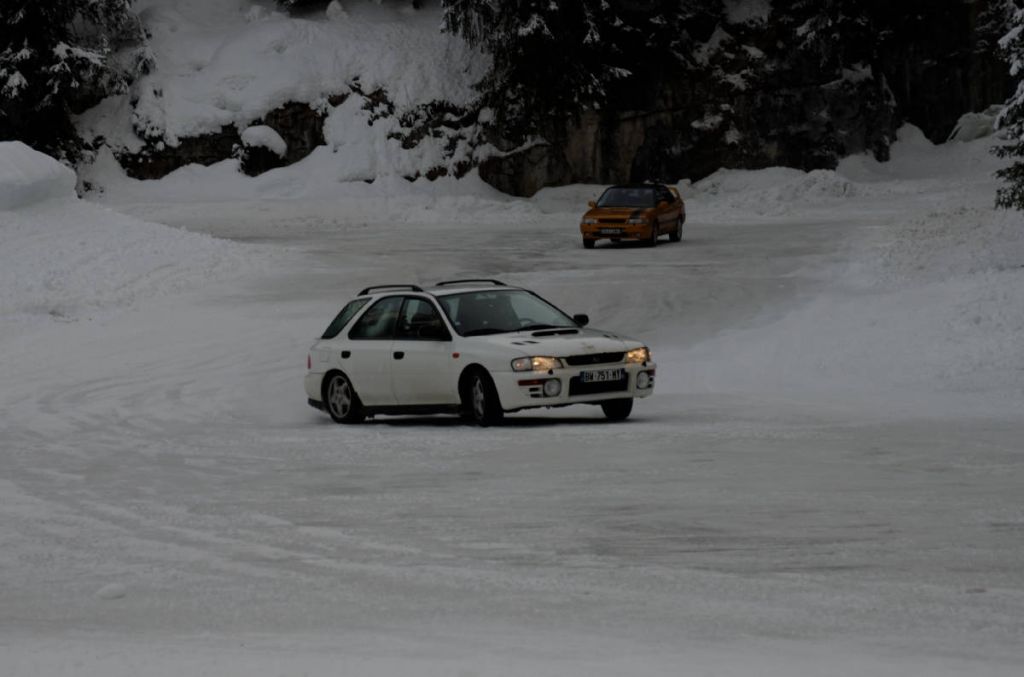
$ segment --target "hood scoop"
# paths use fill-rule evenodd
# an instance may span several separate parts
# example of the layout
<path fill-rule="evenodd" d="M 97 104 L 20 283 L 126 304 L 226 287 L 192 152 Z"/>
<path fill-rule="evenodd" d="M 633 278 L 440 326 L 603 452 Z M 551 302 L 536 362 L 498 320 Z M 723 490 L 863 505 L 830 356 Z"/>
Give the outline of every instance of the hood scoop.
<path fill-rule="evenodd" d="M 531 335 L 535 337 L 542 337 L 562 335 L 571 335 L 578 334 L 580 330 L 573 328 L 560 328 L 554 329 L 542 330 L 534 332 Z"/>

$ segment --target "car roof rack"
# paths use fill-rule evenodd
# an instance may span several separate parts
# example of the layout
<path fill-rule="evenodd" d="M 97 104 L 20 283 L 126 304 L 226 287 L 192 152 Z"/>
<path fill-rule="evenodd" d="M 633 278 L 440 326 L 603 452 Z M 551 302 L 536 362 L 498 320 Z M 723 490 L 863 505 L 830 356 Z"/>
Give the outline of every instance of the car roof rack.
<path fill-rule="evenodd" d="M 465 279 L 450 280 L 438 282 L 435 286 L 439 287 L 460 284 L 485 283 L 489 283 L 498 286 L 507 286 L 505 283 L 494 279 L 472 278 Z"/>
<path fill-rule="evenodd" d="M 377 285 L 368 287 L 359 292 L 359 297 L 370 293 L 376 290 L 385 289 L 406 289 L 411 291 L 422 292 L 422 288 L 416 285 L 408 284 L 386 284 L 382 285 Z"/>

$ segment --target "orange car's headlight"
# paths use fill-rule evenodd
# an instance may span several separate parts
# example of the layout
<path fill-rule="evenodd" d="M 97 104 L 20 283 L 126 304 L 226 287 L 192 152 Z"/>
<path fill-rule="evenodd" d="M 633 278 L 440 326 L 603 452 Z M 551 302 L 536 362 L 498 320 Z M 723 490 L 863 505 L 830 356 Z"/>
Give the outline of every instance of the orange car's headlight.
<path fill-rule="evenodd" d="M 585 217 L 581 219 L 581 224 L 586 225 L 596 225 L 598 222 L 596 218 L 590 217 Z"/>

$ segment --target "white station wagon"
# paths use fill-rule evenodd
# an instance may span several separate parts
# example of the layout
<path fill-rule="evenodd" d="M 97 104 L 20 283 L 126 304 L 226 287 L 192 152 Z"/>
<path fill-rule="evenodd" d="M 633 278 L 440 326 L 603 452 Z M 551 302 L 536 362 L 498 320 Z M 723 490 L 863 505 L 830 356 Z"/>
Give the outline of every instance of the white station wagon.
<path fill-rule="evenodd" d="M 653 393 L 655 370 L 648 348 L 643 343 L 604 331 L 584 328 L 589 319 L 584 314 L 571 317 L 534 293 L 493 280 L 446 280 L 427 290 L 415 285 L 385 285 L 366 288 L 343 308 L 309 352 L 305 385 L 309 404 L 328 413 L 336 423 L 354 423 L 378 414 L 460 413 L 483 425 L 498 423 L 505 413 L 531 408 L 589 404 L 600 405 L 607 418 L 618 421 L 629 417 L 635 397 L 646 397 Z"/>

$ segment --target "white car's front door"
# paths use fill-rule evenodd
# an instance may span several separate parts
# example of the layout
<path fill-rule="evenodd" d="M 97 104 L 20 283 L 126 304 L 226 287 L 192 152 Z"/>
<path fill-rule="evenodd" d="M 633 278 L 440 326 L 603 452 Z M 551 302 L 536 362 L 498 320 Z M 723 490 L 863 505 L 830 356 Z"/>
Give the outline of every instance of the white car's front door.
<path fill-rule="evenodd" d="M 419 405 L 458 404 L 458 397 L 451 337 L 437 309 L 428 299 L 408 296 L 399 317 L 391 350 L 391 382 L 393 394 L 398 405 Z"/>

